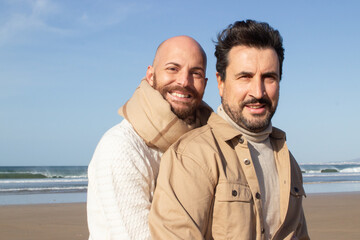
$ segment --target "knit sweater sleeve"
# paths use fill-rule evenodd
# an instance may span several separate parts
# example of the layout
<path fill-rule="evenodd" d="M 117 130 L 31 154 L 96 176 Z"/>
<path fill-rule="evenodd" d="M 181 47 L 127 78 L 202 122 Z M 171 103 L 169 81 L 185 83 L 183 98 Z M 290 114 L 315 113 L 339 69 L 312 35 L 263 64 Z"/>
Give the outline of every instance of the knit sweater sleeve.
<path fill-rule="evenodd" d="M 89 239 L 93 240 L 102 239 L 150 239 L 148 223 L 148 215 L 150 208 L 155 176 L 154 167 L 154 157 L 140 137 L 137 135 L 128 122 L 124 122 L 116 126 L 105 134 L 99 143 L 89 166 L 88 175 L 89 180 L 87 209 L 88 219 L 88 224 L 90 235 Z"/>

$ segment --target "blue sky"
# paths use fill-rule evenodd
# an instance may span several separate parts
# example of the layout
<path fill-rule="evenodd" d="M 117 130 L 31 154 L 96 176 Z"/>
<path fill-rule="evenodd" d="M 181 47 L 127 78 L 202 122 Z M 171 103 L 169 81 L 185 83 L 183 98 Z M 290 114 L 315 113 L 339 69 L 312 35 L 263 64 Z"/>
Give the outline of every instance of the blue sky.
<path fill-rule="evenodd" d="M 0 165 L 87 165 L 100 138 L 106 130 L 122 120 L 116 111 L 130 97 L 144 75 L 147 67 L 152 61 L 157 45 L 167 38 L 178 35 L 188 35 L 194 37 L 203 46 L 208 56 L 207 76 L 209 80 L 204 99 L 211 106 L 216 109 L 220 102 L 216 84 L 214 46 L 212 41 L 223 28 L 237 20 L 252 19 L 268 22 L 282 34 L 284 41 L 285 57 L 278 110 L 273 119 L 273 125 L 286 131 L 289 147 L 299 163 L 341 161 L 360 158 L 358 137 L 359 133 L 360 112 L 358 106 L 360 55 L 360 18 L 358 12 L 360 8 L 358 1 L 242 1 L 155 1 L 37 0 L 0 0 Z"/>

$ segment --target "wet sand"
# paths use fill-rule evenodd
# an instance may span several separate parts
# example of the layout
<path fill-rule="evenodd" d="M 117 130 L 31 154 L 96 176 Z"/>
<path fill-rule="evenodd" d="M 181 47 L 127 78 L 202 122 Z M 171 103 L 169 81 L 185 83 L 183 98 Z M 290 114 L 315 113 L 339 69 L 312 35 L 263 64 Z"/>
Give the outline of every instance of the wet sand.
<path fill-rule="evenodd" d="M 88 239 L 88 232 L 86 218 L 86 207 L 85 203 L 71 203 L 67 204 L 52 204 L 20 205 L 0 206 L 0 238 L 8 240 L 80 240 Z"/>
<path fill-rule="evenodd" d="M 312 194 L 305 198 L 303 204 L 307 222 L 308 231 L 312 240 L 318 240 L 349 240 L 360 239 L 360 192 L 355 193 L 346 193 Z"/>
<path fill-rule="evenodd" d="M 50 204 L 28 205 L 18 205 L 0 206 L 0 233 L 1 239 L 13 240 L 17 239 L 26 240 L 69 240 L 88 239 L 88 232 L 86 218 L 86 203 L 70 203 L 68 204 Z M 308 230 L 312 240 L 320 239 L 333 240 L 360 239 L 360 193 L 333 193 L 331 194 L 310 194 L 304 201 L 304 207 L 307 220 Z"/>

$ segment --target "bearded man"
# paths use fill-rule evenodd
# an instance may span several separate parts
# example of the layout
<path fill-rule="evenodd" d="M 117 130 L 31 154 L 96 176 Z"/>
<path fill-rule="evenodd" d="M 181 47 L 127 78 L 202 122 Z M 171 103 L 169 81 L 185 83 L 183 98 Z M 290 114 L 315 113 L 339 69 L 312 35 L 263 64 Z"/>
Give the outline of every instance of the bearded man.
<path fill-rule="evenodd" d="M 194 39 L 187 36 L 178 36 L 169 39 L 160 44 L 156 52 L 153 64 L 147 68 L 146 77 L 140 84 L 131 98 L 119 109 L 119 114 L 124 117 L 123 121 L 106 132 L 98 144 L 88 169 L 88 191 L 87 208 L 88 224 L 91 240 L 100 239 L 151 239 L 148 224 L 148 215 L 152 200 L 159 168 L 160 158 L 163 152 L 182 135 L 190 130 L 205 124 L 212 110 L 202 100 L 207 80 L 206 75 L 206 55 L 203 49 Z"/>
<path fill-rule="evenodd" d="M 149 219 L 150 227 L 153 239 L 207 239 L 266 240 L 270 239 L 283 240 L 298 239 L 305 240 L 309 239 L 301 200 L 305 195 L 302 183 L 302 175 L 299 167 L 286 145 L 284 132 L 272 126 L 271 119 L 276 110 L 279 98 L 279 90 L 284 52 L 281 35 L 266 23 L 261 23 L 251 20 L 235 22 L 219 34 L 215 54 L 217 58 L 217 81 L 222 102 L 216 114 L 212 113 L 206 126 L 194 130 L 185 135 L 169 148 L 162 158 L 159 176 Z"/>

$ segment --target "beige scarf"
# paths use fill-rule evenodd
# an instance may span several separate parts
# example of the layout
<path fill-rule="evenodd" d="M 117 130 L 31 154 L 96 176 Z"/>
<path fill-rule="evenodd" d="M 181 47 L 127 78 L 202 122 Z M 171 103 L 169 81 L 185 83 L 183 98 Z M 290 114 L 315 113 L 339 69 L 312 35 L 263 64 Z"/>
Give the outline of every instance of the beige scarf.
<path fill-rule="evenodd" d="M 143 79 L 131 98 L 119 109 L 118 113 L 131 123 L 138 135 L 142 137 L 147 145 L 150 147 L 156 148 L 163 152 L 181 136 L 192 129 L 205 125 L 212 111 L 212 109 L 203 101 L 196 112 L 196 120 L 194 124 L 189 125 L 175 115 L 171 110 L 171 106 L 162 96 L 159 92 L 151 87 L 145 79 Z"/>

